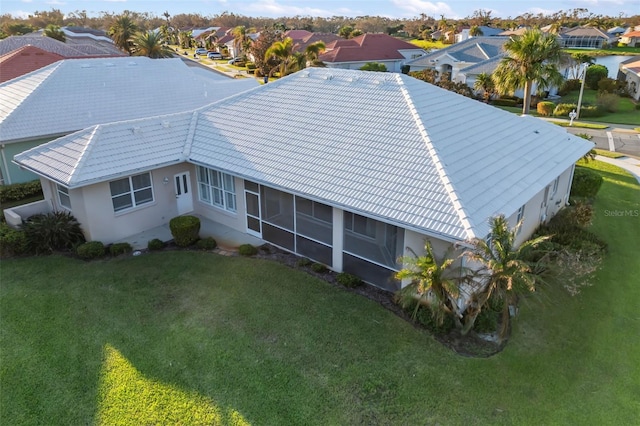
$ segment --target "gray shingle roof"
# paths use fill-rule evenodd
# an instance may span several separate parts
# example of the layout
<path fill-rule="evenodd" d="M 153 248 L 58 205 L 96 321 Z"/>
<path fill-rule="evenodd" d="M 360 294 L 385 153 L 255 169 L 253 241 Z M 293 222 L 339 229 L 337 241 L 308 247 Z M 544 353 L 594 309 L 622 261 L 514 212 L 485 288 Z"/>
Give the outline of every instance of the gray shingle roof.
<path fill-rule="evenodd" d="M 179 58 L 154 60 L 144 57 L 121 57 L 123 58 L 78 59 L 60 61 L 28 74 L 0 84 L 0 98 L 4 99 L 0 107 L 0 141 L 6 143 L 69 133 L 97 124 L 173 113 L 191 110 L 259 85 L 255 79 L 233 80 L 219 73 L 194 71 Z"/>
<path fill-rule="evenodd" d="M 405 75 L 330 69 L 308 69 L 264 86 L 231 97 L 196 111 L 188 129 L 188 114 L 106 125 L 65 137 L 16 156 L 16 163 L 70 186 L 81 186 L 139 169 L 185 160 L 197 164 L 202 164 L 379 219 L 453 240 L 463 240 L 488 234 L 488 219 L 497 213 L 512 214 L 589 150 L 593 144 L 569 134 L 562 128 L 532 117 L 521 117 L 455 94 Z M 105 164 L 99 173 L 91 170 L 101 164 Z M 157 158 L 156 147 L 165 153 Z"/>
<path fill-rule="evenodd" d="M 407 62 L 408 65 L 417 66 L 433 66 L 432 60 L 436 59 L 446 54 L 458 61 L 465 62 L 477 63 L 502 54 L 502 46 L 510 37 L 494 36 L 488 37 L 474 37 L 460 42 L 439 50 L 431 52 L 423 56 Z"/>

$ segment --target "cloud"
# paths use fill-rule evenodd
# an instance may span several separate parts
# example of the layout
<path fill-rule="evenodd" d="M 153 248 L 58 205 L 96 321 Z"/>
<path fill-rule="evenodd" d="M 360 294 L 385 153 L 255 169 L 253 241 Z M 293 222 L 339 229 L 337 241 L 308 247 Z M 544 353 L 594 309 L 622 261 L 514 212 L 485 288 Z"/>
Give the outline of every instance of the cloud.
<path fill-rule="evenodd" d="M 418 16 L 422 13 L 437 18 L 443 15 L 447 18 L 454 19 L 462 18 L 451 9 L 447 3 L 443 2 L 433 2 L 421 0 L 392 0 L 393 5 L 398 9 L 406 11 L 407 16 Z"/>
<path fill-rule="evenodd" d="M 33 14 L 33 12 L 29 12 L 21 10 L 15 10 L 17 11 L 8 12 L 12 17 L 23 19 L 27 19 L 29 16 Z M 7 13 L 6 12 L 2 12 L 5 13 Z"/>
<path fill-rule="evenodd" d="M 292 16 L 318 16 L 322 17 L 341 16 L 354 16 L 363 13 L 346 8 L 337 8 L 331 10 L 307 6 L 298 6 L 282 3 L 275 0 L 263 0 L 263 1 L 251 3 L 244 5 L 239 3 L 237 7 L 242 9 L 245 14 L 253 16 L 269 16 L 273 17 Z"/>

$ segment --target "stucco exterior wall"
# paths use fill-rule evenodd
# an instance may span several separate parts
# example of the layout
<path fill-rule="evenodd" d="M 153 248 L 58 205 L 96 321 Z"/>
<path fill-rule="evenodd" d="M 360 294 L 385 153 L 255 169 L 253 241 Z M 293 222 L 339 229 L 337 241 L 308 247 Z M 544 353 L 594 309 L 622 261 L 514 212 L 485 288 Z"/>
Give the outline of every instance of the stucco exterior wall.
<path fill-rule="evenodd" d="M 0 144 L 0 170 L 3 180 L 2 184 L 9 184 L 22 183 L 37 180 L 38 176 L 33 173 L 26 170 L 22 169 L 12 162 L 14 156 L 18 154 L 34 147 L 50 141 L 52 139 L 47 138 L 6 144 Z"/>

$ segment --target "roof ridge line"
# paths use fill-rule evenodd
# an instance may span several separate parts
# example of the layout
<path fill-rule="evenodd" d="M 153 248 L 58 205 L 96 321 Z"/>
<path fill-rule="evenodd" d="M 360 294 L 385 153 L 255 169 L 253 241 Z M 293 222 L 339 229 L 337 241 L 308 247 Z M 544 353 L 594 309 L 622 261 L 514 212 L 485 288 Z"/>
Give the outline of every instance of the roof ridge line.
<path fill-rule="evenodd" d="M 92 150 L 93 144 L 91 143 L 94 138 L 99 134 L 103 126 L 99 124 L 94 126 L 84 148 L 82 150 L 79 161 L 76 162 L 69 174 L 70 177 L 67 185 L 71 184 L 75 175 L 76 170 L 80 169 L 82 165 L 86 162 Z"/>
<path fill-rule="evenodd" d="M 418 114 L 415 106 L 401 77 L 398 73 L 395 78 L 398 80 L 401 92 L 409 107 L 409 110 L 415 121 L 419 131 L 425 143 L 428 152 L 434 164 L 440 178 L 444 186 L 458 216 L 461 222 L 469 240 L 477 236 L 473 233 L 473 227 L 469 218 L 470 216 L 459 200 L 458 194 L 443 165 L 436 149 L 431 141 L 422 119 Z"/>
<path fill-rule="evenodd" d="M 490 57 L 482 47 L 480 44 L 481 43 L 476 42 L 476 45 L 483 55 L 486 57 L 485 60 L 489 59 Z"/>
<path fill-rule="evenodd" d="M 197 123 L 199 116 L 199 110 L 203 108 L 196 109 L 198 110 L 193 111 L 188 133 L 185 142 L 182 152 L 182 160 L 187 161 L 190 156 Z"/>

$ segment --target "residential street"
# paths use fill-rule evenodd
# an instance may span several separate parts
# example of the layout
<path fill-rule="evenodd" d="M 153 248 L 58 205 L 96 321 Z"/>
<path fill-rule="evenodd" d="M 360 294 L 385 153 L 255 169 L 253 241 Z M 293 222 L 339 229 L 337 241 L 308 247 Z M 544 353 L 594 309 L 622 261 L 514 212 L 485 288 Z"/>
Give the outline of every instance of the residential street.
<path fill-rule="evenodd" d="M 634 156 L 640 158 L 640 134 L 633 130 L 632 126 L 616 125 L 612 125 L 612 127 L 603 130 L 599 130 L 571 127 L 566 128 L 571 134 L 588 134 L 592 136 L 591 141 L 596 144 L 596 148 L 605 150 L 618 152 L 624 154 Z"/>

